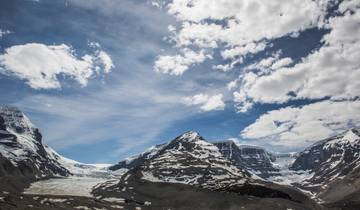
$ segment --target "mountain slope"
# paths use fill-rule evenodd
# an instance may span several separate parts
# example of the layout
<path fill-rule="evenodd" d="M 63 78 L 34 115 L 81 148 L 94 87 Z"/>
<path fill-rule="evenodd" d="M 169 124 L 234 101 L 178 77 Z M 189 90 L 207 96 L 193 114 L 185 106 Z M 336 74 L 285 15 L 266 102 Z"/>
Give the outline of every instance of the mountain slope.
<path fill-rule="evenodd" d="M 116 164 L 109 167 L 109 170 L 115 171 L 121 169 L 132 169 L 137 167 L 141 165 L 147 160 L 151 158 L 167 144 L 161 144 L 150 148 L 144 152 L 138 155 L 132 156 L 134 157 L 126 158 L 126 159 L 121 161 Z"/>
<path fill-rule="evenodd" d="M 291 169 L 296 170 L 309 170 L 314 173 L 313 177 L 308 181 L 314 184 L 321 184 L 325 182 L 328 182 L 342 176 L 344 176 L 351 172 L 352 170 L 360 165 L 360 134 L 359 130 L 355 129 L 350 129 L 350 130 L 330 138 L 324 140 L 317 143 L 300 153 L 291 167 Z"/>
<path fill-rule="evenodd" d="M 42 143 L 42 137 L 40 132 L 19 109 L 12 107 L 0 107 L 0 181 L 5 183 L 9 180 L 17 179 L 20 184 L 19 179 L 25 180 L 26 183 L 31 180 L 54 176 L 67 176 L 71 173 L 65 168 L 48 153 L 45 146 Z"/>
<path fill-rule="evenodd" d="M 307 171 L 312 175 L 308 178 L 299 183 L 299 187 L 313 192 L 319 198 L 327 202 L 334 202 L 352 194 L 353 193 L 360 192 L 360 182 L 358 181 L 360 176 L 360 131 L 354 128 L 345 132 L 317 143 L 306 149 L 300 153 L 290 168 L 296 171 Z"/>
<path fill-rule="evenodd" d="M 275 157 L 266 151 L 262 148 L 254 146 L 246 145 L 237 146 L 233 141 L 221 141 L 219 142 L 214 142 L 213 144 L 218 147 L 223 156 L 231 161 L 240 168 L 243 168 L 263 178 L 266 178 L 273 175 L 278 175 L 279 170 L 273 166 L 272 162 L 275 160 Z"/>

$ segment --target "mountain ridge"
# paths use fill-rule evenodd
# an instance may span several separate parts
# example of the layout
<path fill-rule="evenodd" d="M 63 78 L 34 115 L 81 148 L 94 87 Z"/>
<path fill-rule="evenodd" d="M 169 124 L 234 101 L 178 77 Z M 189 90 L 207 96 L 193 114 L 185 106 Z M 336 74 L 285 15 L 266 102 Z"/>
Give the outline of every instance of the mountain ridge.
<path fill-rule="evenodd" d="M 326 209 L 350 204 L 357 207 L 356 198 L 360 193 L 360 170 L 359 157 L 360 141 L 358 129 L 353 129 L 318 142 L 296 155 L 272 154 L 259 146 L 238 146 L 233 141 L 210 142 L 194 131 L 190 131 L 178 136 L 170 141 L 153 147 L 137 156 L 109 167 L 82 163 L 63 157 L 51 148 L 43 144 L 40 130 L 17 108 L 3 107 L 0 111 L 0 181 L 9 185 L 2 185 L 2 190 L 13 192 L 13 188 L 22 189 L 37 180 L 69 176 L 107 178 L 95 187 L 92 192 L 96 199 L 105 200 L 123 199 L 128 206 L 136 205 L 148 210 L 155 206 L 172 206 L 178 202 L 186 202 L 186 208 L 207 209 L 215 209 L 226 199 L 231 199 L 233 203 L 238 203 L 237 199 L 254 206 L 260 207 L 265 205 L 274 210 L 281 209 Z M 292 156 L 296 159 L 290 168 L 301 175 L 303 171 L 312 171 L 308 177 L 296 181 L 288 185 L 280 185 L 267 178 L 275 176 L 283 176 L 276 166 L 276 158 Z M 192 196 L 201 197 L 202 204 L 189 202 Z M 113 175 L 119 170 L 126 169 L 121 177 Z M 314 199 L 324 202 L 324 205 L 316 203 Z M 211 202 L 207 201 L 208 195 L 212 198 Z M 179 196 L 185 196 L 177 201 Z M 310 196 L 307 192 L 315 193 Z M 249 202 L 249 198 L 256 199 Z M 256 173 L 257 168 L 260 173 Z"/>

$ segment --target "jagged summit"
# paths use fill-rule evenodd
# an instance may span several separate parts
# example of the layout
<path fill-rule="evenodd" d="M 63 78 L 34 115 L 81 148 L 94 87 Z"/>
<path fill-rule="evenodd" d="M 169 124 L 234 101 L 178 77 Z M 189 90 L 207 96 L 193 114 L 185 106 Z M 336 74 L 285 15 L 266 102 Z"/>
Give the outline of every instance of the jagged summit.
<path fill-rule="evenodd" d="M 188 131 L 181 135 L 176 138 L 177 140 L 182 141 L 189 141 L 204 140 L 202 136 L 197 132 L 193 131 Z"/>
<path fill-rule="evenodd" d="M 22 113 L 22 111 L 17 107 L 16 106 L 4 105 L 5 106 L 0 106 L 0 110 L 4 111 L 5 112 L 10 112 L 17 113 L 15 112 Z"/>
<path fill-rule="evenodd" d="M 344 138 L 349 139 L 359 139 L 360 137 L 360 130 L 357 128 L 353 128 L 349 130 L 349 132 L 348 130 L 344 136 Z"/>
<path fill-rule="evenodd" d="M 334 137 L 327 139 L 325 146 L 328 147 L 335 147 L 339 145 L 348 144 L 355 144 L 360 142 L 360 130 L 356 128 L 352 128 Z"/>
<path fill-rule="evenodd" d="M 29 119 L 19 108 L 11 106 L 2 106 L 4 107 L 0 107 L 0 116 L 4 121 L 4 123 L 8 131 L 22 135 L 29 135 L 33 137 L 38 141 L 41 141 L 41 136 L 39 130 Z"/>

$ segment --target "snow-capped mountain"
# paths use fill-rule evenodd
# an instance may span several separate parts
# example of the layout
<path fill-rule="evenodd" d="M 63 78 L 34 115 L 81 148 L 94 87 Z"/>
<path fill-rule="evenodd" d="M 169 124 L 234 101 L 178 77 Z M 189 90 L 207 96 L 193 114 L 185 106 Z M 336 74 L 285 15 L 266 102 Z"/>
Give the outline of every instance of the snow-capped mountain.
<path fill-rule="evenodd" d="M 260 147 L 248 145 L 236 145 L 233 141 L 229 140 L 230 141 L 225 141 L 213 142 L 214 145 L 218 147 L 220 152 L 228 159 L 234 163 L 234 164 L 240 168 L 243 168 L 263 178 L 266 178 L 270 176 L 278 174 L 279 170 L 273 166 L 273 162 L 276 158 L 272 154 L 268 152 L 264 149 Z"/>
<path fill-rule="evenodd" d="M 182 183 L 200 186 L 208 188 L 218 188 L 235 182 L 244 182 L 250 175 L 247 171 L 239 169 L 223 156 L 217 147 L 206 141 L 196 132 L 188 132 L 176 138 L 157 152 L 154 156 L 144 163 L 140 168 L 144 180 L 163 182 Z"/>
<path fill-rule="evenodd" d="M 237 146 L 233 141 L 229 140 L 230 141 L 207 142 L 208 144 L 212 144 L 216 146 L 219 150 L 223 157 L 229 160 L 236 166 L 240 169 L 245 169 L 254 174 L 258 175 L 259 177 L 266 178 L 273 175 L 278 175 L 279 169 L 273 166 L 273 161 L 275 161 L 275 156 L 268 152 L 264 149 L 260 147 L 249 145 L 243 145 Z M 167 146 L 167 144 L 161 144 L 150 148 L 143 153 L 126 159 L 108 168 L 111 170 L 126 169 L 130 169 L 135 168 L 142 165 L 146 160 L 148 160 L 158 153 L 160 150 Z"/>
<path fill-rule="evenodd" d="M 209 188 L 216 188 L 221 186 L 230 184 L 236 180 L 239 182 L 245 181 L 247 177 L 251 177 L 249 173 L 234 166 L 230 161 L 223 157 L 223 156 L 217 147 L 206 141 L 196 132 L 188 132 L 176 138 L 160 150 L 141 167 L 141 172 L 143 175 L 143 179 L 151 181 L 159 181 L 181 183 L 196 185 Z M 244 180 L 240 180 L 239 178 L 244 178 Z"/>
<path fill-rule="evenodd" d="M 306 149 L 302 152 L 298 154 L 298 156 L 290 168 L 296 170 L 310 171 L 314 175 L 307 181 L 312 184 L 320 184 L 331 181 L 335 179 L 346 175 L 360 165 L 360 131 L 354 128 L 345 132 L 317 143 Z"/>
<path fill-rule="evenodd" d="M 199 186 L 209 188 L 217 188 L 234 183 L 242 183 L 251 177 L 250 173 L 243 169 L 234 165 L 232 162 L 223 156 L 218 147 L 213 144 L 206 141 L 196 132 L 190 131 L 179 136 L 168 143 L 156 146 L 141 154 L 110 167 L 110 169 L 115 170 L 124 167 L 131 170 L 127 174 L 141 174 L 141 179 L 156 182 L 180 183 Z"/>
<path fill-rule="evenodd" d="M 46 148 L 42 143 L 42 136 L 40 132 L 20 110 L 14 107 L 0 107 L 0 179 L 10 178 L 9 179 L 24 177 L 27 180 L 34 180 L 40 178 L 55 176 L 67 176 L 71 173 L 49 154 Z"/>

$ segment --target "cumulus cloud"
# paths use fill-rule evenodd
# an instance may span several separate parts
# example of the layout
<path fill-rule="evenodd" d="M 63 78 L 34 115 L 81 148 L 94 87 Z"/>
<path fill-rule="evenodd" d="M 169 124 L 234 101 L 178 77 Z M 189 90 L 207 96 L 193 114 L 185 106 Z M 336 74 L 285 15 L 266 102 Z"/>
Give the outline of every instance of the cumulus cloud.
<path fill-rule="evenodd" d="M 29 86 L 35 89 L 48 89 L 61 88 L 59 77 L 64 76 L 69 77 L 73 79 L 83 86 L 86 86 L 89 79 L 96 73 L 108 73 L 114 66 L 110 57 L 107 53 L 98 49 L 92 54 L 86 54 L 81 57 L 78 57 L 73 49 L 69 46 L 65 44 L 57 45 L 47 45 L 39 43 L 30 43 L 22 45 L 17 45 L 7 48 L 3 54 L 0 54 L 0 72 L 3 73 L 14 76 L 26 81 Z"/>
<path fill-rule="evenodd" d="M 246 55 L 250 53 L 254 54 L 255 53 L 261 51 L 265 49 L 266 45 L 264 42 L 259 42 L 261 43 L 249 43 L 245 45 L 241 46 L 239 46 L 229 49 L 222 51 L 221 54 L 224 59 L 232 59 L 236 57 L 237 56 L 241 56 Z"/>
<path fill-rule="evenodd" d="M 237 80 L 230 81 L 227 85 L 227 89 L 230 90 L 234 89 L 238 86 L 237 85 L 238 80 L 236 79 Z"/>
<path fill-rule="evenodd" d="M 359 7 L 354 7 L 350 13 L 345 10 L 343 15 L 330 18 L 325 26 L 332 31 L 323 37 L 324 46 L 310 54 L 292 67 L 284 67 L 292 62 L 290 59 L 286 60 L 280 60 L 272 64 L 273 71 L 265 75 L 252 72 L 247 72 L 243 77 L 242 85 L 236 94 L 243 96 L 236 99 L 240 102 L 277 103 L 281 103 L 296 99 L 317 99 L 326 97 L 330 97 L 334 99 L 350 99 L 359 96 L 360 88 L 360 67 L 359 63 L 360 55 L 360 39 L 358 35 L 360 32 L 360 11 Z M 341 5 L 340 8 L 345 7 Z"/>
<path fill-rule="evenodd" d="M 155 67 L 156 72 L 167 73 L 173 75 L 181 75 L 186 71 L 188 70 L 189 66 L 196 64 L 201 63 L 208 57 L 212 57 L 210 55 L 206 55 L 202 49 L 200 52 L 196 52 L 190 49 L 186 48 L 183 51 L 182 55 L 173 55 L 171 56 L 167 55 L 159 56 L 155 62 L 154 68 Z"/>
<path fill-rule="evenodd" d="M 198 94 L 191 97 L 188 97 L 184 98 L 184 103 L 189 106 L 195 105 L 200 106 L 200 109 L 205 112 L 215 110 L 222 110 L 225 108 L 225 104 L 222 98 L 223 98 L 223 95 L 221 94 L 210 96 L 206 94 Z"/>
<path fill-rule="evenodd" d="M 270 144 L 277 145 L 295 147 L 302 147 L 319 140 L 343 131 L 350 127 L 356 126 L 360 126 L 360 117 L 359 113 L 360 107 L 360 101 L 324 101 L 311 104 L 300 107 L 288 107 L 271 111 L 263 115 L 252 124 L 245 128 L 241 133 L 242 137 L 252 139 L 266 139 Z"/>
<path fill-rule="evenodd" d="M 224 59 L 232 59 L 241 57 L 259 52 L 266 48 L 266 43 L 262 40 L 269 40 L 287 35 L 294 35 L 308 28 L 315 27 L 322 23 L 329 3 L 330 1 L 297 0 L 279 1 L 244 0 L 245 1 L 231 0 L 171 0 L 166 6 L 168 13 L 176 18 L 181 25 L 179 29 L 171 31 L 173 35 L 172 39 L 180 49 L 192 46 L 202 49 L 221 48 L 221 54 Z M 226 65 L 215 65 L 214 68 L 226 71 L 232 68 L 234 63 Z M 163 73 L 172 73 L 167 71 L 163 71 Z"/>
<path fill-rule="evenodd" d="M 322 1 L 303 0 L 277 1 L 246 0 L 240 2 L 236 0 L 173 0 L 168 6 L 168 12 L 173 15 L 180 21 L 186 23 L 183 28 L 179 33 L 179 44 L 186 44 L 193 43 L 197 41 L 201 43 L 210 43 L 214 41 L 218 41 L 226 43 L 231 46 L 243 45 L 266 38 L 270 39 L 283 36 L 283 35 L 303 30 L 309 27 L 316 26 L 324 14 L 326 6 Z M 215 21 L 220 20 L 225 21 L 225 25 Z M 203 21 L 212 20 L 210 25 Z"/>

